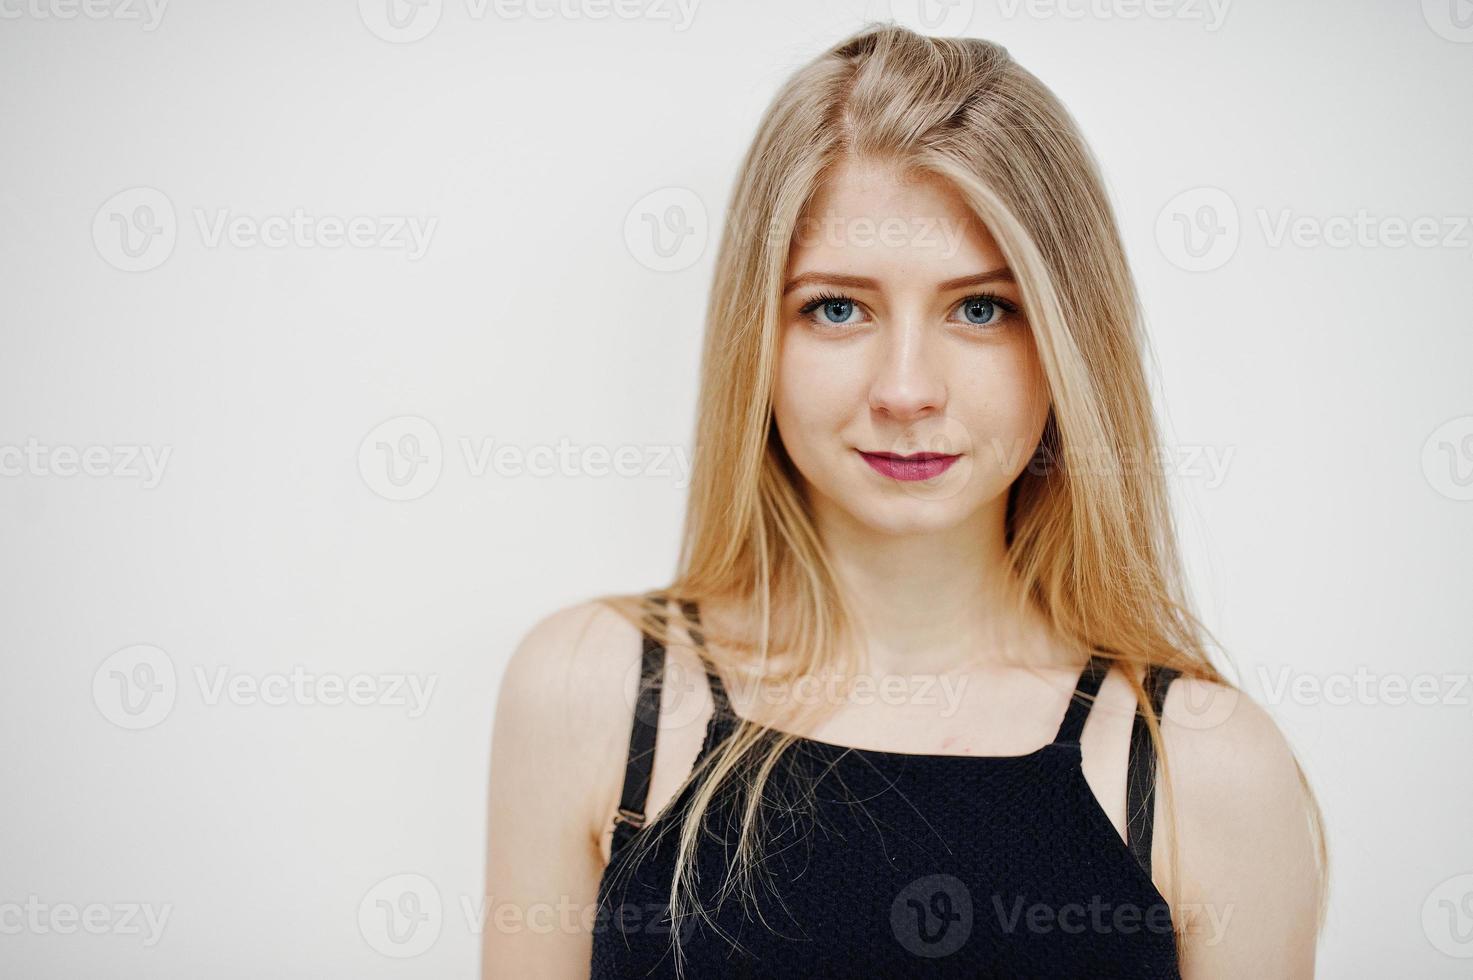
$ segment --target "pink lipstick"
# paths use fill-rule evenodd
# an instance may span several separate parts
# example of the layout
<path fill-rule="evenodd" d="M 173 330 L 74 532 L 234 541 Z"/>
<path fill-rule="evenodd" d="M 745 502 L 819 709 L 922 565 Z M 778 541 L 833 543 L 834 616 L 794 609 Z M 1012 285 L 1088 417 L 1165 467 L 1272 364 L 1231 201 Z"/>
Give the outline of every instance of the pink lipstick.
<path fill-rule="evenodd" d="M 959 458 L 958 454 L 923 452 L 906 455 L 885 452 L 877 453 L 859 451 L 864 460 L 877 472 L 894 479 L 905 481 L 918 481 L 930 479 L 941 475 Z"/>

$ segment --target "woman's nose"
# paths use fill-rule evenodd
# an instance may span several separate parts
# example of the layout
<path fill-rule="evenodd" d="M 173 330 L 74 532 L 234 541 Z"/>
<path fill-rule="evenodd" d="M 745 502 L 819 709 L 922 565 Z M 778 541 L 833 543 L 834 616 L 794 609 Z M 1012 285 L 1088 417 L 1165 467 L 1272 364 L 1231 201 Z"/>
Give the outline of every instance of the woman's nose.
<path fill-rule="evenodd" d="M 871 411 L 905 422 L 944 411 L 946 395 L 944 366 L 937 361 L 939 351 L 921 315 L 908 315 L 890 322 L 878 333 L 870 396 Z"/>

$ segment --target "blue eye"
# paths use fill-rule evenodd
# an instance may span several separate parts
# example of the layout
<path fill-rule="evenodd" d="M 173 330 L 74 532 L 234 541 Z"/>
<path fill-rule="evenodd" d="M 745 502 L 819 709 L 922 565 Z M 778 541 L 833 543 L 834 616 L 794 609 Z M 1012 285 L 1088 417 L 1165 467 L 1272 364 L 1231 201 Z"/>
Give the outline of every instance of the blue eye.
<path fill-rule="evenodd" d="M 814 298 L 800 309 L 800 314 L 814 320 L 821 325 L 852 325 L 860 321 L 860 309 L 855 301 L 846 297 L 831 295 L 825 295 Z"/>
<path fill-rule="evenodd" d="M 820 326 L 853 326 L 868 322 L 866 312 L 855 300 L 841 295 L 828 293 L 812 298 L 799 309 L 800 315 Z M 953 317 L 960 313 L 960 322 L 979 328 L 999 328 L 1003 322 L 1018 315 L 1019 308 L 1009 301 L 991 294 L 979 294 L 966 298 L 956 305 Z"/>
<path fill-rule="evenodd" d="M 970 325 L 991 327 L 996 326 L 1002 321 L 1017 314 L 1018 309 L 1014 304 L 995 296 L 985 294 L 967 297 L 957 307 L 961 314 L 963 322 Z"/>
<path fill-rule="evenodd" d="M 842 323 L 848 321 L 855 311 L 855 306 L 852 300 L 830 300 L 823 303 L 820 309 L 824 317 L 831 322 Z"/>
<path fill-rule="evenodd" d="M 963 315 L 968 322 L 980 325 L 990 324 L 996 317 L 999 309 L 993 301 L 984 297 L 973 297 L 962 302 L 961 307 Z"/>

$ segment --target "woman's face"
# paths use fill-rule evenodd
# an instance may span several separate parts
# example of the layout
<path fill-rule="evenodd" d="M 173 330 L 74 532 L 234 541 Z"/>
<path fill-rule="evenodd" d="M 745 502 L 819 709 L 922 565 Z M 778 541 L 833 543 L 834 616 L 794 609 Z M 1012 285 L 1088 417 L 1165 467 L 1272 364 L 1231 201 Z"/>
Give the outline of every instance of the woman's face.
<path fill-rule="evenodd" d="M 774 407 L 777 432 L 819 508 L 831 503 L 869 528 L 897 535 L 952 529 L 1005 500 L 1006 490 L 1031 458 L 1046 422 L 1049 398 L 1022 306 L 1022 295 L 996 243 L 949 184 L 934 178 L 908 177 L 888 165 L 851 159 L 840 165 L 813 200 L 796 230 L 784 284 L 782 333 Z"/>

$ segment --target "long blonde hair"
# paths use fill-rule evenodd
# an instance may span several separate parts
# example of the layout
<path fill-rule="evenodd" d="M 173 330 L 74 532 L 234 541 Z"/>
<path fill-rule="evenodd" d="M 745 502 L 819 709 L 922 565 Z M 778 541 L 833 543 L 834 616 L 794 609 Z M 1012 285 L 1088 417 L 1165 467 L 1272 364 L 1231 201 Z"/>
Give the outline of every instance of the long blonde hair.
<path fill-rule="evenodd" d="M 661 641 L 674 643 L 692 628 L 679 603 L 740 608 L 745 629 L 724 632 L 706 616 L 698 628 L 708 640 L 699 652 L 722 677 L 754 674 L 780 681 L 850 672 L 837 640 L 851 621 L 800 486 L 773 424 L 772 405 L 783 277 L 795 226 L 831 167 L 847 154 L 882 160 L 948 180 L 992 233 L 1019 281 L 1052 404 L 1039 447 L 1010 490 L 1005 533 L 1019 603 L 1041 612 L 1059 635 L 1122 664 L 1165 766 L 1159 725 L 1138 676 L 1150 664 L 1233 688 L 1208 657 L 1209 633 L 1188 608 L 1164 476 L 1155 462 L 1159 443 L 1144 367 L 1145 344 L 1136 291 L 1097 166 L 1070 116 L 1050 90 L 992 41 L 927 37 L 895 25 L 872 25 L 824 52 L 795 73 L 772 101 L 745 158 L 730 201 L 708 306 L 690 497 L 677 573 L 656 618 L 647 594 L 604 596 L 601 600 Z M 722 785 L 745 791 L 737 857 L 721 893 L 752 894 L 749 878 L 760 854 L 760 791 L 793 737 L 746 720 L 687 777 L 699 783 L 678 825 L 679 842 L 669 904 L 676 923 L 684 922 L 681 898 L 695 894 L 692 861 L 704 813 Z M 1322 918 L 1327 862 L 1321 817 L 1301 768 L 1320 868 Z M 679 927 L 671 932 L 679 964 Z"/>

